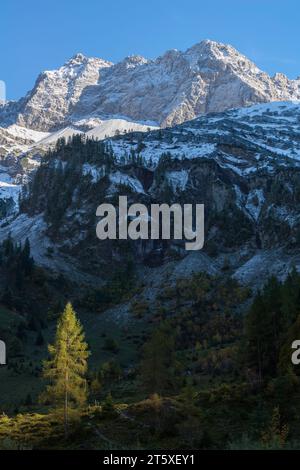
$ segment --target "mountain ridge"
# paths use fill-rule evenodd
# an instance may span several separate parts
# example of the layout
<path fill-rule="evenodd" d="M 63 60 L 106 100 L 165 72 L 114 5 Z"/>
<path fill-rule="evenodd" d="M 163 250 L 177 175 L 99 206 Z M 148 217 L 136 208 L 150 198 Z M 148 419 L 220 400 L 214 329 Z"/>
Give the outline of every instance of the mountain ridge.
<path fill-rule="evenodd" d="M 16 102 L 9 102 L 0 108 L 0 126 L 5 127 L 12 124 L 17 124 L 34 130 L 48 132 L 93 118 L 110 119 L 122 116 L 133 121 L 150 121 L 159 126 L 166 127 L 178 124 L 204 114 L 242 107 L 262 102 L 300 99 L 300 79 L 291 80 L 279 72 L 272 77 L 262 71 L 250 60 L 231 46 L 206 39 L 182 52 L 175 49 L 167 51 L 158 58 L 150 60 L 138 55 L 129 56 L 116 64 L 99 58 L 85 56 L 78 52 L 61 67 L 55 70 L 45 71 L 39 75 L 33 88 L 25 97 Z"/>

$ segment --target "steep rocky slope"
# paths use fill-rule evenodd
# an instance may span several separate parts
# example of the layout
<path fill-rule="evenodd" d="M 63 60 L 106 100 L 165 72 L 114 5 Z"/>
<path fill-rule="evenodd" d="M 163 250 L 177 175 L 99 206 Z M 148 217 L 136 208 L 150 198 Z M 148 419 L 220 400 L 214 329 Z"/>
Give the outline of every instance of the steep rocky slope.
<path fill-rule="evenodd" d="M 206 40 L 183 52 L 173 50 L 154 60 L 147 60 L 139 56 L 129 57 L 117 64 L 78 54 L 57 70 L 43 72 L 39 76 L 33 89 L 23 98 L 18 101 L 0 105 L 0 156 L 3 169 L 0 173 L 1 217 L 16 209 L 20 184 L 26 181 L 29 173 L 38 166 L 44 154 L 62 137 L 66 139 L 77 133 L 85 133 L 88 137 L 100 139 L 133 131 L 145 131 L 159 127 L 173 126 L 199 116 L 256 103 L 300 98 L 299 80 L 290 80 L 281 73 L 272 78 L 260 70 L 250 61 L 230 46 Z M 221 134 L 230 133 L 230 118 L 223 118 L 214 137 L 207 141 L 206 147 L 201 144 L 202 152 L 207 154 L 215 148 L 215 143 Z M 200 151 L 194 133 L 187 130 L 180 140 L 189 140 L 184 153 L 192 156 Z M 285 140 L 281 139 L 281 144 L 288 147 L 289 133 L 293 129 L 287 129 Z M 259 132 L 254 138 L 246 139 L 247 144 L 259 143 Z M 263 165 L 263 151 L 255 161 L 255 165 Z M 275 120 L 270 131 L 273 135 L 277 132 Z M 243 116 L 239 112 L 234 119 L 244 121 Z M 209 119 L 207 126 L 214 126 L 214 121 Z M 157 160 L 157 152 L 153 151 L 153 158 Z M 277 161 L 281 156 L 274 152 Z"/>
<path fill-rule="evenodd" d="M 63 66 L 57 70 L 43 72 L 38 77 L 34 87 L 27 95 L 18 102 L 10 102 L 2 108 L 1 115 L 1 126 L 2 122 L 10 124 L 16 123 L 24 127 L 43 131 L 55 127 L 61 127 L 72 106 L 77 102 L 85 88 L 97 84 L 102 69 L 110 66 L 110 63 L 96 58 L 86 58 L 82 54 L 78 54 L 72 58 Z"/>
<path fill-rule="evenodd" d="M 154 60 L 148 60 L 139 56 L 131 56 L 116 64 L 95 58 L 88 58 L 79 53 L 58 70 L 44 72 L 39 76 L 33 89 L 18 102 L 11 102 L 0 108 L 0 127 L 15 123 L 22 126 L 41 131 L 54 130 L 71 125 L 89 126 L 91 120 L 101 119 L 126 117 L 126 119 L 136 121 L 149 121 L 164 127 L 184 122 L 204 113 L 218 112 L 255 103 L 283 100 L 300 99 L 300 80 L 290 80 L 282 74 L 277 74 L 272 78 L 257 68 L 255 64 L 230 46 L 208 40 L 204 40 L 184 52 L 174 50 L 168 51 L 162 56 Z"/>
<path fill-rule="evenodd" d="M 109 274 L 106 267 L 109 262 L 111 272 L 128 261 L 128 256 L 141 270 L 172 264 L 174 271 L 182 274 L 203 269 L 213 272 L 225 270 L 244 282 L 256 284 L 273 272 L 283 277 L 293 264 L 300 266 L 299 248 L 300 237 L 300 108 L 297 104 L 281 102 L 255 106 L 199 118 L 171 128 L 142 133 L 138 132 L 116 137 L 103 143 L 83 140 L 78 137 L 64 149 L 59 147 L 51 154 L 38 172 L 21 206 L 22 213 L 1 229 L 0 235 L 2 239 L 10 233 L 20 242 L 27 235 L 31 239 L 34 255 L 39 263 L 72 276 L 76 274 L 83 280 L 85 276 L 88 281 L 106 278 Z M 155 202 L 205 203 L 205 244 L 202 252 L 186 254 L 182 241 L 159 242 L 100 242 L 96 237 L 95 228 L 97 221 L 95 214 L 97 206 L 104 201 L 118 202 L 119 194 L 128 194 L 129 203 L 139 201 L 148 205 Z"/>

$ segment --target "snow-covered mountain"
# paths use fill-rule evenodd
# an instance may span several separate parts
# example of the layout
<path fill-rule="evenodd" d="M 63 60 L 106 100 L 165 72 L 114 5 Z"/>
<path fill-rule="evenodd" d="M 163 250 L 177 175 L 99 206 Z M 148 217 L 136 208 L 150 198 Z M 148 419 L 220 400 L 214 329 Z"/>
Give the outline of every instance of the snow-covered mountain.
<path fill-rule="evenodd" d="M 97 125 L 88 131 L 84 132 L 78 128 L 70 126 L 51 132 L 44 132 L 29 129 L 16 124 L 13 124 L 5 128 L 0 128 L 0 155 L 1 159 L 0 170 L 0 218 L 7 213 L 14 212 L 18 206 L 18 195 L 21 190 L 22 184 L 26 182 L 30 173 L 38 167 L 44 155 L 49 149 L 54 147 L 59 138 L 67 140 L 73 136 L 79 134 L 90 139 L 101 140 L 112 136 L 125 134 L 131 132 L 144 132 L 155 129 L 157 127 L 136 122 L 128 121 L 124 119 L 109 119 L 102 121 L 99 119 L 89 119 L 87 127 Z M 2 204 L 7 207 L 8 211 L 1 211 Z"/>
<path fill-rule="evenodd" d="M 42 154 L 50 147 L 54 145 L 58 140 L 63 138 L 67 140 L 75 134 L 85 134 L 87 138 L 92 138 L 100 140 L 116 135 L 134 131 L 144 132 L 158 127 L 138 122 L 134 122 L 123 119 L 110 119 L 104 120 L 96 119 L 89 119 L 83 127 L 87 127 L 89 130 L 85 132 L 78 127 L 68 126 L 53 132 L 45 132 L 32 130 L 15 124 L 9 126 L 5 128 L 0 128 L 0 156 L 2 159 L 6 157 L 24 157 L 29 155 L 37 157 L 39 161 Z M 89 129 L 91 125 L 96 126 Z"/>
<path fill-rule="evenodd" d="M 63 66 L 57 70 L 49 71 L 45 71 L 38 76 L 34 88 L 23 98 L 16 102 L 8 102 L 1 110 L 0 126 L 14 123 L 27 128 L 46 131 L 54 127 L 58 128 L 65 127 L 64 123 L 73 106 L 77 103 L 84 89 L 97 84 L 102 70 L 112 65 L 110 63 L 96 58 L 86 58 L 82 54 L 78 54 L 72 58 Z"/>
<path fill-rule="evenodd" d="M 124 118 L 130 121 L 142 121 L 165 127 L 178 124 L 206 113 L 221 112 L 227 109 L 241 107 L 256 103 L 284 100 L 300 99 L 300 80 L 290 80 L 282 74 L 277 74 L 272 78 L 231 46 L 208 40 L 204 40 L 184 52 L 171 50 L 155 60 L 148 60 L 139 56 L 131 56 L 116 64 L 97 58 L 88 58 L 81 54 L 77 54 L 58 70 L 44 72 L 39 76 L 33 89 L 18 102 L 10 102 L 0 108 L 0 127 L 15 124 L 40 131 L 51 131 L 70 126 L 95 127 L 95 120 Z M 94 125 L 89 126 L 92 118 Z"/>
<path fill-rule="evenodd" d="M 23 205 L 20 214 L 7 221 L 0 233 L 1 240 L 10 233 L 19 242 L 25 235 L 29 237 L 35 258 L 38 263 L 71 276 L 81 272 L 81 279 L 98 270 L 90 262 L 91 258 L 102 263 L 114 260 L 119 263 L 124 253 L 114 245 L 100 244 L 95 235 L 95 211 L 100 201 L 116 199 L 119 194 L 127 194 L 131 202 L 142 202 L 147 205 L 154 202 L 204 203 L 206 210 L 206 231 L 204 251 L 188 255 L 186 261 L 182 261 L 185 271 L 207 269 L 211 272 L 222 272 L 224 265 L 242 282 L 253 284 L 266 278 L 272 273 L 284 277 L 292 265 L 300 266 L 299 244 L 300 230 L 300 104 L 288 102 L 275 102 L 203 116 L 170 128 L 119 135 L 107 140 L 107 147 L 112 161 L 106 165 L 105 158 L 89 156 L 89 152 L 84 152 L 81 162 L 72 157 L 72 152 L 56 152 L 41 169 L 38 180 L 32 187 L 33 191 Z M 133 256 L 137 264 L 150 261 L 161 263 L 174 251 L 181 256 L 186 256 L 180 241 L 171 242 L 168 246 L 158 246 L 150 240 L 147 244 L 133 243 Z M 62 208 L 56 221 L 54 212 L 49 210 L 53 203 Z M 57 190 L 52 189 L 56 177 L 59 184 Z M 61 177 L 65 183 L 61 187 Z M 64 172 L 60 177 L 58 171 Z"/>
<path fill-rule="evenodd" d="M 90 260 L 88 252 L 78 259 L 73 255 L 81 248 L 97 252 L 95 236 L 84 238 L 95 230 L 92 224 L 100 193 L 103 199 L 117 196 L 119 190 L 128 188 L 131 199 L 162 202 L 166 196 L 172 201 L 203 202 L 208 210 L 205 263 L 213 271 L 221 268 L 225 256 L 230 260 L 232 271 L 242 280 L 256 279 L 259 269 L 265 277 L 272 271 L 283 276 L 292 263 L 300 266 L 299 250 L 300 228 L 300 79 L 291 80 L 280 74 L 270 77 L 232 47 L 210 41 L 203 41 L 184 52 L 170 51 L 155 60 L 147 60 L 136 55 L 116 64 L 78 54 L 58 70 L 41 74 L 33 90 L 18 102 L 0 107 L 0 217 L 5 223 L 0 231 L 0 240 L 10 233 L 18 241 L 28 235 L 38 263 L 69 273 L 83 271 L 83 279 L 90 267 L 84 265 L 84 259 Z M 113 161 L 108 167 L 94 159 L 70 166 L 75 173 L 80 191 L 66 178 L 63 185 L 69 187 L 66 198 L 61 187 L 55 193 L 55 203 L 62 207 L 60 225 L 52 230 L 50 221 L 44 218 L 45 209 L 50 205 L 46 188 L 51 188 L 52 181 L 47 179 L 63 155 L 57 154 L 37 186 L 26 208 L 17 213 L 19 192 L 49 148 L 53 148 L 59 137 L 67 139 L 75 134 L 106 141 Z M 151 255 L 152 246 L 150 242 L 147 247 L 138 247 L 137 263 Z M 101 259 L 112 252 L 98 252 Z M 62 168 L 68 167 L 68 161 L 63 161 Z M 170 248 L 181 251 L 181 247 L 176 245 Z M 50 259 L 48 248 L 55 251 Z"/>
<path fill-rule="evenodd" d="M 273 103 L 260 104 L 199 117 L 195 119 L 173 127 L 150 132 L 142 136 L 143 146 L 140 145 L 140 138 L 137 134 L 134 139 L 132 135 L 116 137 L 110 141 L 116 158 L 123 162 L 135 149 L 143 159 L 146 166 L 153 168 L 160 162 L 162 155 L 166 154 L 177 160 L 208 158 L 217 162 L 220 167 L 228 169 L 241 176 L 246 176 L 264 169 L 271 173 L 275 168 L 300 166 L 300 102 L 271 102 Z"/>
<path fill-rule="evenodd" d="M 106 120 L 86 133 L 74 127 L 68 127 L 51 133 L 29 130 L 14 124 L 0 131 L 1 152 L 7 157 L 2 158 L 0 173 L 0 184 L 6 189 L 0 192 L 0 198 L 8 199 L 10 210 L 15 207 L 21 182 L 27 182 L 28 174 L 38 166 L 43 154 L 61 138 L 67 139 L 76 134 L 101 140 L 107 137 L 117 162 L 125 165 L 134 151 L 142 158 L 145 167 L 153 171 L 161 160 L 162 156 L 167 155 L 177 161 L 209 159 L 215 162 L 221 167 L 241 177 L 247 177 L 261 171 L 272 174 L 278 167 L 295 168 L 300 166 L 300 102 L 274 102 L 205 115 L 170 128 L 161 129 L 119 119 Z M 185 172 L 180 172 L 170 177 L 174 185 L 184 186 Z M 9 200 L 13 185 L 14 191 L 13 201 Z M 6 187 L 9 179 L 10 188 Z"/>

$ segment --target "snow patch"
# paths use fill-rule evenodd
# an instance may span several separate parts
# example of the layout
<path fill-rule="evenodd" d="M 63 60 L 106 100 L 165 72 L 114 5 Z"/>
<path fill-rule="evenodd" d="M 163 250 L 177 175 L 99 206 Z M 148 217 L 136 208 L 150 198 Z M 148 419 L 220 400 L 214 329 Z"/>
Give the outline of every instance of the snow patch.
<path fill-rule="evenodd" d="M 103 167 L 96 167 L 96 166 L 85 163 L 82 168 L 82 172 L 84 176 L 89 175 L 90 175 L 93 183 L 96 183 L 104 176 L 105 172 L 105 168 Z"/>
<path fill-rule="evenodd" d="M 14 125 L 12 125 L 5 129 L 8 133 L 14 137 L 20 138 L 25 140 L 29 140 L 34 142 L 38 142 L 48 137 L 51 133 L 38 131 L 33 130 L 13 124 Z"/>
<path fill-rule="evenodd" d="M 186 187 L 188 180 L 189 176 L 189 172 L 185 170 L 180 170 L 178 171 L 170 171 L 165 174 L 168 181 L 171 185 L 174 192 L 180 191 L 184 191 Z"/>
<path fill-rule="evenodd" d="M 59 139 L 64 138 L 67 140 L 73 136 L 76 135 L 80 134 L 84 134 L 83 132 L 77 129 L 70 127 L 66 127 L 66 128 L 50 134 L 49 136 L 39 141 L 39 145 L 48 145 L 55 144 L 58 140 Z"/>
<path fill-rule="evenodd" d="M 99 125 L 86 133 L 87 138 L 93 138 L 101 140 L 105 138 L 120 134 L 124 134 L 130 132 L 136 131 L 141 132 L 145 132 L 149 130 L 157 129 L 157 126 L 152 126 L 143 124 L 136 122 L 129 121 L 122 119 L 109 119 L 104 121 Z"/>
<path fill-rule="evenodd" d="M 117 171 L 117 172 L 111 174 L 109 177 L 112 184 L 111 189 L 110 187 L 110 192 L 114 192 L 116 190 L 116 186 L 121 184 L 129 187 L 134 191 L 138 193 L 144 193 L 144 189 L 140 181 L 135 178 L 121 172 Z"/>

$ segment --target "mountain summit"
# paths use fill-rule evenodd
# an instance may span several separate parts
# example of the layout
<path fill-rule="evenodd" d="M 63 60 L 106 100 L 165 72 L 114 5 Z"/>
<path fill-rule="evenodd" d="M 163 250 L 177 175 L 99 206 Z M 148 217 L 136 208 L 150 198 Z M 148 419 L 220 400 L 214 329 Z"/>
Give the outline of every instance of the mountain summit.
<path fill-rule="evenodd" d="M 38 78 L 33 89 L 23 98 L 17 102 L 11 102 L 0 109 L 0 127 L 15 124 L 41 131 L 51 131 L 93 118 L 103 119 L 120 117 L 136 121 L 147 121 L 165 127 L 178 124 L 206 113 L 218 112 L 262 102 L 300 99 L 300 79 L 290 80 L 284 75 L 279 73 L 272 77 L 262 71 L 251 61 L 231 46 L 209 40 L 204 40 L 183 52 L 171 50 L 154 60 L 148 60 L 140 56 L 131 56 L 116 64 L 97 58 L 89 58 L 80 53 L 74 56 L 60 68 L 56 70 L 43 72 Z"/>

